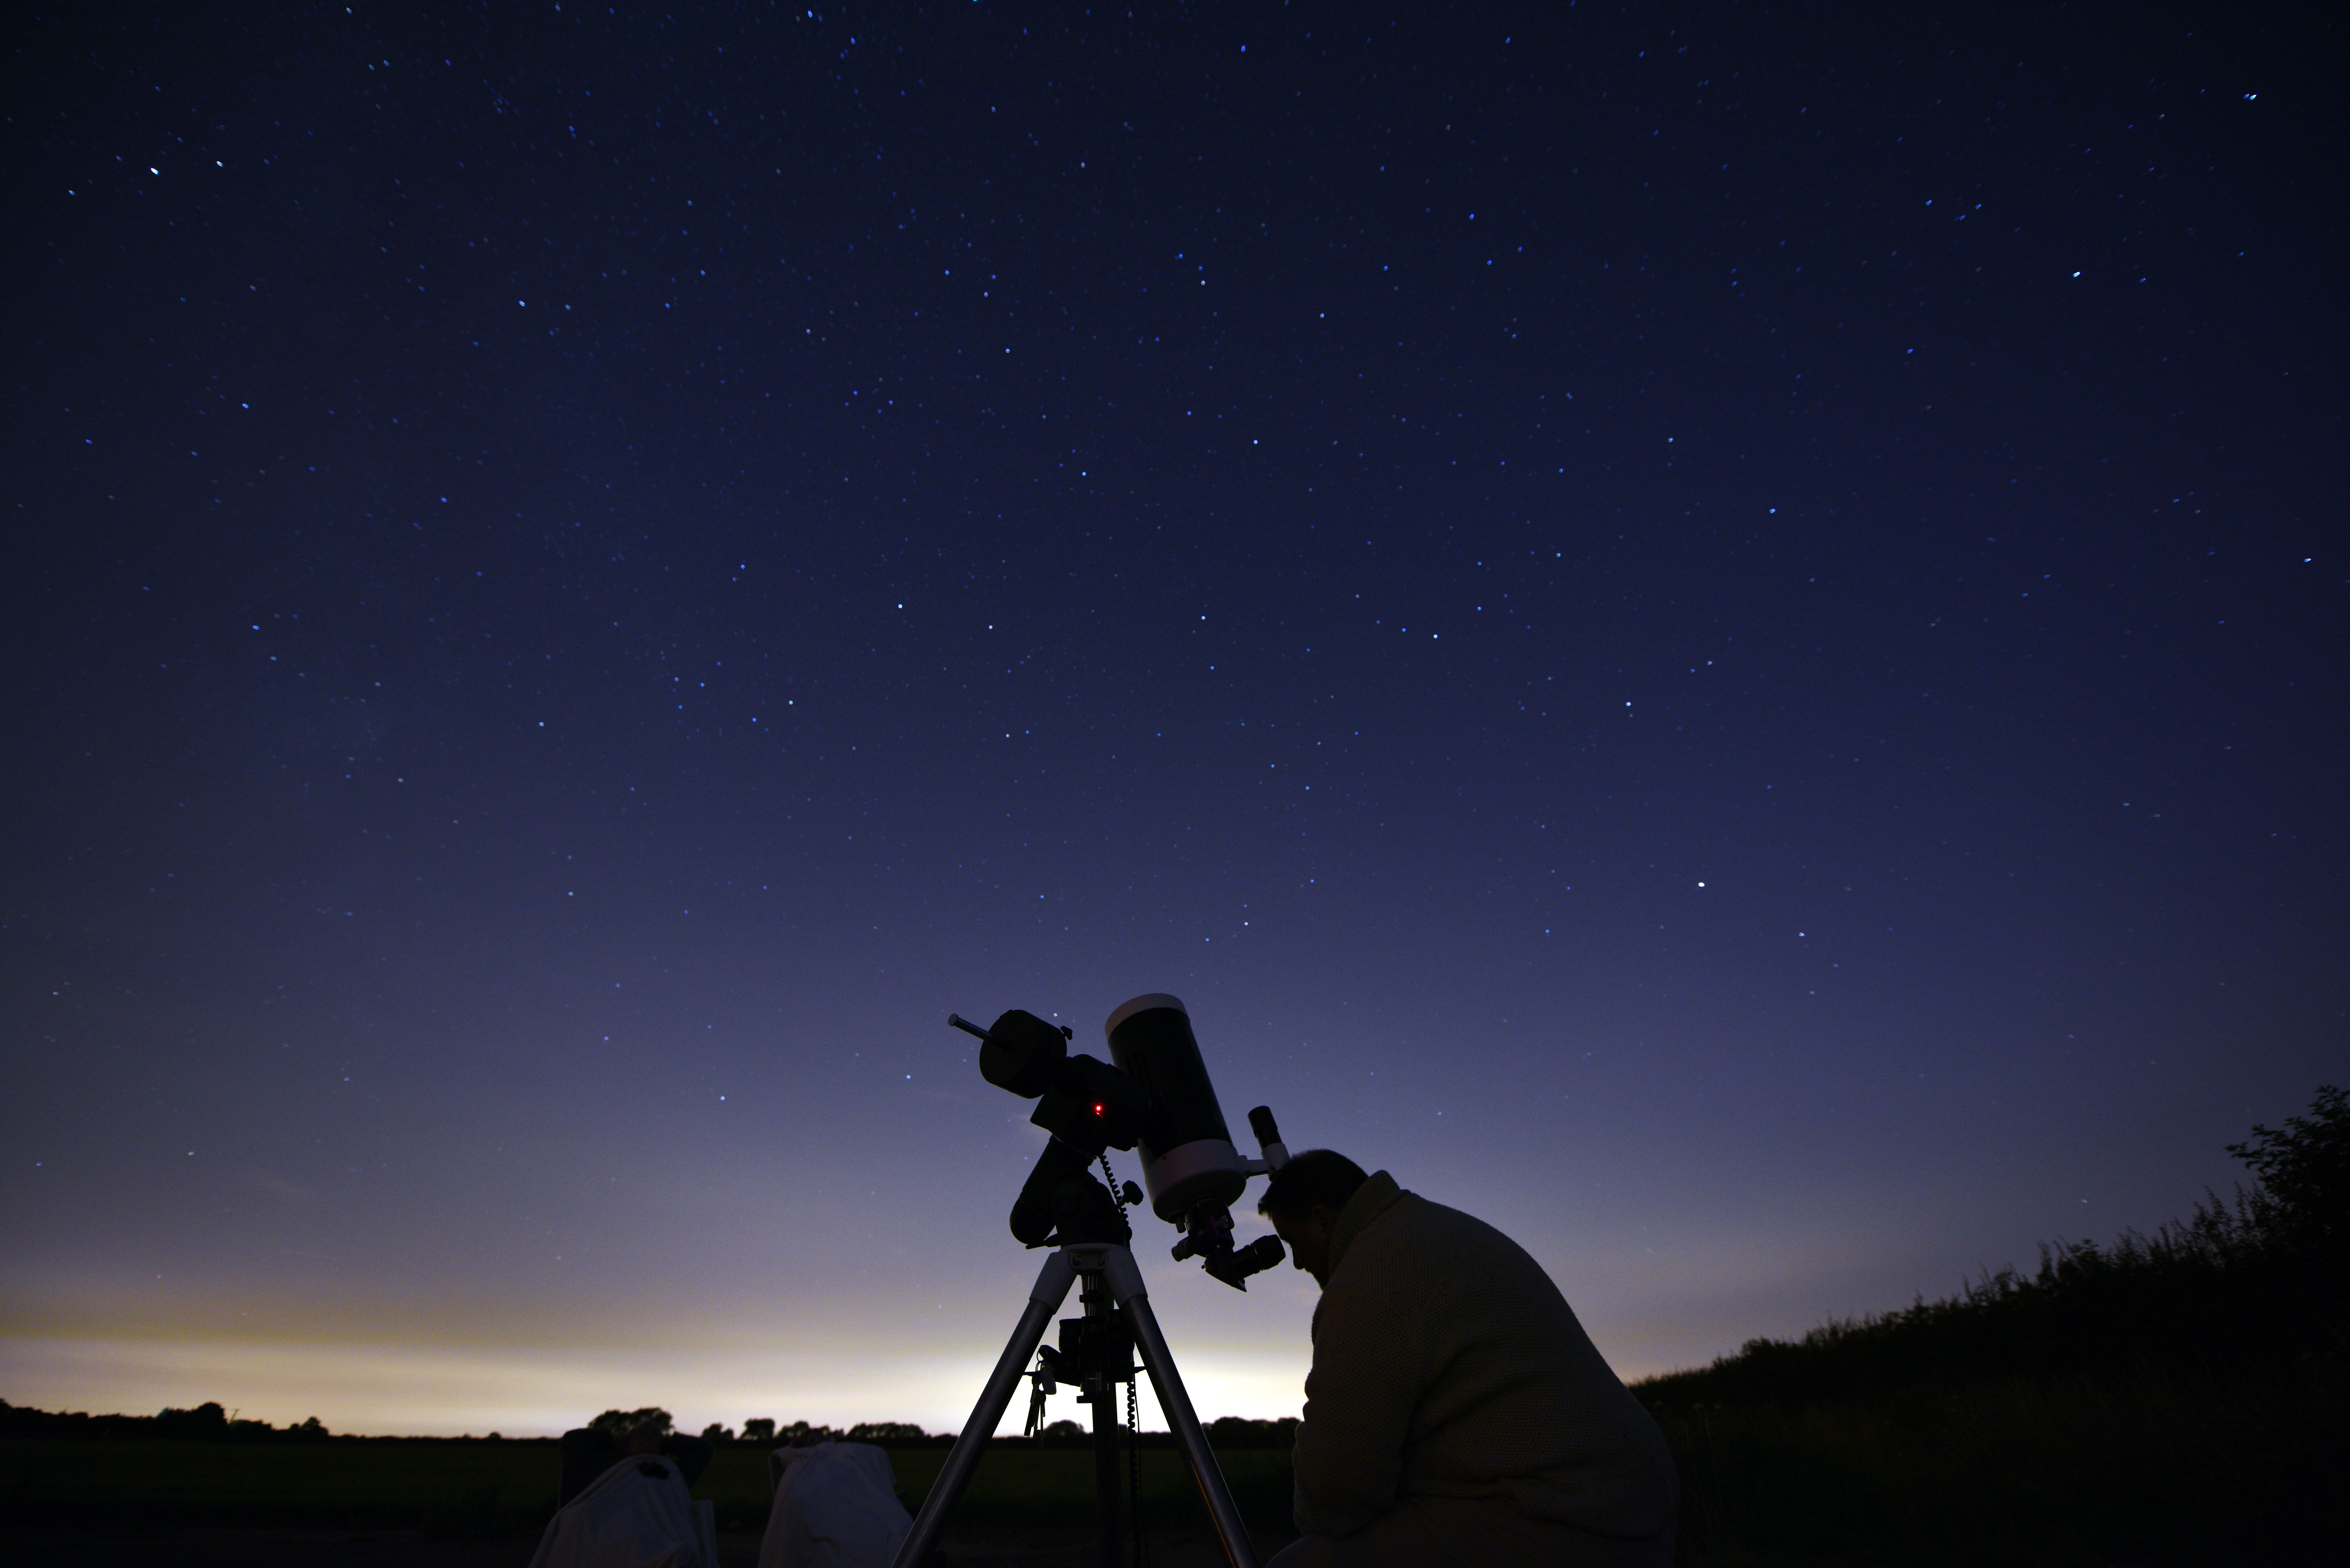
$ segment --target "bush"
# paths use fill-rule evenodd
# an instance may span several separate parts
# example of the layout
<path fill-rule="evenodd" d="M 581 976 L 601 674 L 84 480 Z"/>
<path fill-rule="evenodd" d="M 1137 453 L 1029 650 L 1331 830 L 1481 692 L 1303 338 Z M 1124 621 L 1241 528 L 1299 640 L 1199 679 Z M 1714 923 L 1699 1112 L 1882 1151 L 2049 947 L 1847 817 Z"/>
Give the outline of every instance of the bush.
<path fill-rule="evenodd" d="M 2230 1201 L 2210 1195 L 2189 1217 L 2146 1236 L 2043 1244 L 2035 1273 L 1988 1272 L 1954 1297 L 1857 1320 L 1831 1320 L 1794 1343 L 1757 1339 L 1707 1367 L 1647 1379 L 1633 1389 L 1659 1419 L 1682 1471 L 1684 1553 L 1692 1562 L 1737 1561 L 1749 1552 L 1899 1552 L 1906 1561 L 2198 1563 L 2237 1560 L 2254 1538 L 2271 1561 L 2322 1539 L 2317 1511 L 2347 1459 L 2337 1414 L 2350 1387 L 2345 1210 L 2350 1200 L 2350 1098 L 2327 1085 L 2310 1114 L 2230 1147 L 2257 1179 Z"/>

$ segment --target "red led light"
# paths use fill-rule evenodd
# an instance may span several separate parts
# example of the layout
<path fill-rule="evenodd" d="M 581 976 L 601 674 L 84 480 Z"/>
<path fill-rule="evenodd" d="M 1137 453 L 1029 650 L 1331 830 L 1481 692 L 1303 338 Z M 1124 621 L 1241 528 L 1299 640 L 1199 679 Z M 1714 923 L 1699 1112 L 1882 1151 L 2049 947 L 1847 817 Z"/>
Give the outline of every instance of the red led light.
<path fill-rule="evenodd" d="M 1103 1104 L 1099 1103 L 1096 1103 L 1093 1107 L 1093 1111 L 1095 1115 L 1099 1116 L 1103 1115 L 1105 1111 L 1105 1107 Z"/>

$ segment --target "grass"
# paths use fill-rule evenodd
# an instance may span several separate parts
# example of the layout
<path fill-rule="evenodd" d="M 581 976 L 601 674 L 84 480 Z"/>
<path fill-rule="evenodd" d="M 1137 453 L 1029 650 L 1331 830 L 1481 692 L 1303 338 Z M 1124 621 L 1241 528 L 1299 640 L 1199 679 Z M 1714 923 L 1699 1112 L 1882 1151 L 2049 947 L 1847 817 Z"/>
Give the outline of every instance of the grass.
<path fill-rule="evenodd" d="M 59 1523 L 265 1525 L 368 1528 L 422 1528 L 445 1533 L 477 1533 L 528 1527 L 552 1511 L 559 1459 L 553 1441 L 494 1443 L 370 1441 L 276 1445 L 161 1440 L 101 1441 L 12 1439 L 0 1443 L 0 1505 L 14 1522 Z"/>
<path fill-rule="evenodd" d="M 1093 1520 L 1095 1502 L 1093 1459 L 1089 1449 L 1076 1447 L 1062 1449 L 993 1449 L 983 1459 L 952 1517 L 962 1524 L 1014 1523 L 1052 1519 L 1084 1524 Z M 1219 1450 L 1216 1460 L 1244 1519 L 1255 1530 L 1284 1531 L 1289 1522 L 1291 1463 L 1287 1451 L 1249 1449 Z M 1205 1531 L 1210 1525 L 1190 1470 L 1180 1450 L 1145 1447 L 1139 1455 L 1144 1523 L 1149 1530 Z M 945 1450 L 933 1449 L 893 1453 L 901 1490 L 910 1506 L 919 1503 L 944 1459 Z"/>
<path fill-rule="evenodd" d="M 259 1525 L 330 1528 L 420 1528 L 437 1534 L 487 1534 L 536 1531 L 553 1511 L 560 1456 L 552 1441 L 479 1442 L 367 1440 L 288 1446 L 150 1440 L 97 1442 L 47 1439 L 0 1440 L 0 1512 L 17 1524 Z M 1094 1518 L 1094 1471 L 1089 1448 L 995 1447 L 985 1453 L 951 1519 L 957 1525 L 1058 1522 L 1085 1526 Z M 732 1445 L 717 1450 L 694 1493 L 712 1501 L 723 1530 L 757 1531 L 769 1512 L 766 1448 Z M 1219 1453 L 1219 1463 L 1250 1523 L 1271 1531 L 1287 1523 L 1289 1457 L 1280 1450 L 1238 1449 Z M 1145 1524 L 1150 1531 L 1189 1532 L 1208 1527 L 1188 1469 L 1176 1450 L 1145 1448 L 1139 1455 Z M 943 1446 L 886 1447 L 909 1510 L 919 1506 L 947 1457 Z"/>
<path fill-rule="evenodd" d="M 1064 1520 L 1081 1526 L 1094 1518 L 1095 1481 L 1091 1450 L 1086 1447 L 992 1448 L 983 1455 L 951 1518 L 962 1525 L 1023 1523 Z M 717 1452 L 695 1491 L 712 1501 L 723 1529 L 756 1529 L 768 1511 L 767 1452 L 763 1449 L 729 1448 Z M 1269 1530 L 1286 1524 L 1290 1485 L 1289 1458 L 1285 1450 L 1242 1449 L 1219 1452 L 1218 1464 L 1250 1524 Z M 1180 1451 L 1145 1447 L 1139 1457 L 1145 1521 L 1149 1529 L 1207 1527 L 1195 1484 Z M 918 1510 L 948 1456 L 943 1446 L 886 1447 L 891 1457 L 899 1493 L 910 1511 Z M 1125 1469 L 1121 1469 L 1121 1498 L 1126 1495 Z"/>
<path fill-rule="evenodd" d="M 2322 1532 L 2316 1504 L 2338 1484 L 2340 1379 L 2271 1386 L 2187 1382 L 2150 1370 L 2120 1380 L 1992 1380 L 1944 1390 L 1916 1386 L 1888 1398 L 1804 1405 L 1656 1407 L 1682 1473 L 1684 1562 L 1725 1565 L 1770 1559 L 1827 1563 L 1880 1561 L 1892 1545 L 1907 1563 L 2219 1563 L 2243 1560 L 2256 1542 L 2270 1561 L 2292 1560 L 2293 1543 L 2314 1548 Z"/>

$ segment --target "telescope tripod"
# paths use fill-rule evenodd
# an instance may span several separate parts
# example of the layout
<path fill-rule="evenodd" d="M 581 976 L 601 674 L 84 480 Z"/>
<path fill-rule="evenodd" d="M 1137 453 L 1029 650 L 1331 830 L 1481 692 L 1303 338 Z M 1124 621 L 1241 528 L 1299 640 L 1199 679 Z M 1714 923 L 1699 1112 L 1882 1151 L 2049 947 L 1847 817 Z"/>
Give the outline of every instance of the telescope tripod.
<path fill-rule="evenodd" d="M 1179 1438 L 1231 1568 L 1256 1568 L 1253 1548 L 1149 1304 L 1138 1265 L 1128 1245 L 1110 1241 L 1066 1241 L 1048 1258 L 1030 1293 L 1025 1309 L 895 1559 L 894 1568 L 917 1568 L 925 1563 L 1029 1365 L 1073 1283 L 1082 1280 L 1085 1315 L 1057 1352 L 1047 1351 L 1038 1378 L 1078 1381 L 1094 1407 L 1097 1507 L 1101 1528 L 1102 1568 L 1123 1568 L 1124 1542 L 1116 1471 L 1114 1386 L 1135 1376 L 1118 1325 L 1129 1332 L 1170 1425 Z"/>

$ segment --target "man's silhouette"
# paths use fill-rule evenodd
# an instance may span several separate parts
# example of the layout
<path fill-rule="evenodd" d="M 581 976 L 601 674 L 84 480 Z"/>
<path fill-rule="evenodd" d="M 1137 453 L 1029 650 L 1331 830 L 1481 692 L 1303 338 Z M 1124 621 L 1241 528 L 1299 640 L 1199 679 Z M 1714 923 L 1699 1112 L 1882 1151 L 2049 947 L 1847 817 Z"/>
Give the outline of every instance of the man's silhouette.
<path fill-rule="evenodd" d="M 1658 1427 L 1600 1356 L 1559 1290 L 1525 1251 L 1483 1221 L 1399 1189 L 1385 1171 L 1370 1177 L 1342 1155 L 1321 1149 L 1297 1155 L 1271 1179 L 1259 1208 L 1324 1293 L 1313 1320 L 1314 1355 L 1295 1454 L 1295 1521 L 1304 1536 L 1275 1559 L 1275 1568 L 1415 1568 L 1442 1564 L 1660 1568 L 1671 1563 L 1679 1484 Z"/>

